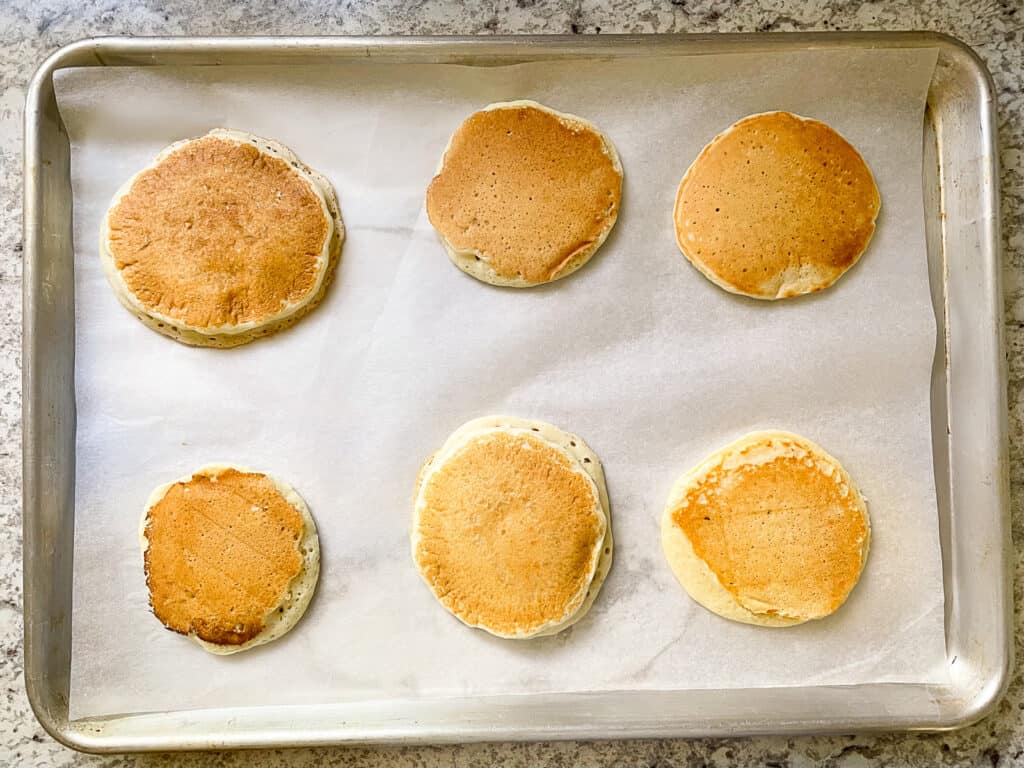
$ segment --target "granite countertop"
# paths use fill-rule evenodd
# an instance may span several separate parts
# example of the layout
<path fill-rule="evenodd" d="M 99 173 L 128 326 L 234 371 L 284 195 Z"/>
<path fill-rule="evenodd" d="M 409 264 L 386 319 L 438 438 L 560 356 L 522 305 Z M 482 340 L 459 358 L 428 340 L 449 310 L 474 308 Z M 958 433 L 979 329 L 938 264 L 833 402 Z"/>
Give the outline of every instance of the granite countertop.
<path fill-rule="evenodd" d="M 0 4 L 0 359 L 0 764 L 13 766 L 142 765 L 226 766 L 359 765 L 571 765 L 582 764 L 720 766 L 1024 765 L 1024 684 L 1019 664 L 1008 694 L 993 715 L 976 725 L 948 735 L 847 735 L 831 737 L 471 745 L 415 748 L 355 748 L 157 756 L 98 757 L 75 754 L 48 738 L 33 716 L 24 693 L 22 643 L 20 412 L 21 407 L 22 117 L 26 84 L 37 65 L 54 49 L 82 37 L 112 34 L 154 35 L 267 34 L 419 34 L 761 32 L 805 30 L 887 30 L 928 29 L 948 33 L 970 44 L 985 60 L 997 85 L 1000 150 L 1005 296 L 1009 366 L 1009 420 L 1014 538 L 1024 533 L 1024 355 L 1013 355 L 1024 348 L 1024 5 L 1020 0 L 913 0 L 901 4 L 845 0 L 772 0 L 761 3 L 723 0 L 493 0 L 402 2 L 398 0 L 254 0 L 239 4 L 224 0 L 153 0 L 137 4 L 122 0 L 8 0 Z M 1016 645 L 1024 640 L 1021 600 L 1024 557 L 1015 555 Z"/>

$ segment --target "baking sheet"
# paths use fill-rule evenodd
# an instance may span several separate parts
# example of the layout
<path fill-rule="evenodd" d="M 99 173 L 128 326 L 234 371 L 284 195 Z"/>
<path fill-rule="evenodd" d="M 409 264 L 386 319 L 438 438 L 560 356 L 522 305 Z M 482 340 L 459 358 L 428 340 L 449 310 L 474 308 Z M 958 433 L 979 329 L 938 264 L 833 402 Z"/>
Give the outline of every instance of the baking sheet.
<path fill-rule="evenodd" d="M 59 73 L 58 100 L 72 140 L 75 202 L 78 436 L 71 716 L 237 705 L 526 692 L 946 681 L 941 567 L 932 469 L 928 393 L 936 333 L 928 289 L 921 194 L 921 122 L 935 51 L 869 50 L 525 64 L 492 68 L 356 63 L 328 67 L 83 70 Z M 96 252 L 99 220 L 117 187 L 168 143 L 219 125 L 279 138 L 335 183 L 349 232 L 336 282 L 322 306 L 289 333 L 231 351 L 189 349 L 149 332 L 120 307 L 105 282 Z M 406 538 L 412 489 L 419 464 L 459 423 L 490 412 L 537 417 L 581 434 L 603 459 L 609 482 L 617 553 L 611 573 L 589 617 L 560 636 L 522 643 L 502 641 L 461 626 L 437 605 L 411 565 Z M 840 458 L 870 501 L 874 546 L 863 579 L 842 611 L 822 622 L 776 631 L 730 623 L 701 610 L 679 589 L 661 555 L 658 522 L 673 479 L 708 453 L 749 430 L 767 426 L 803 432 Z M 673 241 L 670 213 L 678 180 L 705 142 L 741 115 L 780 107 L 828 121 L 857 146 L 875 173 L 884 201 L 877 234 L 861 263 L 823 295 L 772 305 L 730 296 L 711 285 L 684 261 Z M 422 196 L 450 133 L 464 116 L 491 101 L 530 97 L 596 121 L 616 142 L 626 171 L 622 214 L 611 237 L 587 268 L 565 281 L 530 291 L 492 289 L 451 267 L 425 218 Z M 320 526 L 323 566 L 319 592 L 298 628 L 270 646 L 229 658 L 213 657 L 163 628 L 148 612 L 137 539 L 138 515 L 151 488 L 213 460 L 231 460 L 277 473 L 298 487 Z"/>

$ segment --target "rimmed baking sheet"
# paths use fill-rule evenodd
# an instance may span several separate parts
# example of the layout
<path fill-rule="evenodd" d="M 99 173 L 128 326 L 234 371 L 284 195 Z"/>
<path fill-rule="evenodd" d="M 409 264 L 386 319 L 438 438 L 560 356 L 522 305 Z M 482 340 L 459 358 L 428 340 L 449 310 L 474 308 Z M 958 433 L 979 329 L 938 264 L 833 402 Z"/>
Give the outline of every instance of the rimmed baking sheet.
<path fill-rule="evenodd" d="M 66 72 L 57 79 L 58 101 L 71 137 L 75 211 L 78 448 L 71 716 L 255 705 L 254 691 L 273 692 L 266 705 L 554 694 L 899 683 L 949 684 L 932 437 L 931 373 L 936 337 L 928 280 L 921 164 L 923 111 L 938 47 L 924 49 L 792 51 L 660 60 L 654 57 L 475 68 L 354 62 L 321 68 L 115 69 Z M 233 352 L 187 349 L 148 332 L 116 304 L 94 259 L 95 226 L 116 186 L 172 140 L 225 124 L 280 139 L 335 183 L 349 230 L 341 271 L 325 304 L 293 331 Z M 462 628 L 436 607 L 407 560 L 406 531 L 414 470 L 455 425 L 492 411 L 540 417 L 582 434 L 602 456 L 609 478 L 617 543 L 616 564 L 592 615 L 568 634 L 532 644 L 504 644 Z M 662 563 L 656 521 L 672 478 L 703 455 L 750 428 L 793 428 L 819 441 L 842 459 L 869 498 L 876 537 L 868 570 L 848 606 L 828 621 L 781 633 L 729 624 L 690 604 Z M 670 204 L 680 175 L 705 142 L 736 118 L 774 107 L 827 120 L 861 149 L 879 181 L 884 207 L 875 239 L 860 266 L 822 295 L 774 307 L 725 295 L 683 262 L 671 239 Z M 529 293 L 492 289 L 463 276 L 448 264 L 422 213 L 422 193 L 450 131 L 473 108 L 509 97 L 531 97 L 595 120 L 617 143 L 627 173 L 622 216 L 611 239 L 589 267 L 564 282 Z M 224 664 L 167 632 L 147 613 L 134 531 L 148 488 L 209 459 L 240 460 L 279 473 L 302 490 L 320 522 L 325 567 L 319 596 L 301 626 L 281 642 Z"/>

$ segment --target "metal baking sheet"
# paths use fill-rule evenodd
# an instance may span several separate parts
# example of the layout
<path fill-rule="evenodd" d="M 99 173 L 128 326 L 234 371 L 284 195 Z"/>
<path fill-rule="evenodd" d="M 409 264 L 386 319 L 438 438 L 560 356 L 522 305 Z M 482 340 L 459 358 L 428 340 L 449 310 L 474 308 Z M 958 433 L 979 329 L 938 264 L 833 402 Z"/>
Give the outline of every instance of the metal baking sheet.
<path fill-rule="evenodd" d="M 30 698 L 45 726 L 72 746 L 100 751 L 374 741 L 460 741 L 478 739 L 678 735 L 912 727 L 947 728 L 970 721 L 996 700 L 1007 678 L 1010 610 L 1006 576 L 1005 379 L 1001 369 L 1001 295 L 999 291 L 990 83 L 972 53 L 944 37 L 921 35 L 808 35 L 778 37 L 604 38 L 586 42 L 571 38 L 443 39 L 299 39 L 93 40 L 67 47 L 44 65 L 33 84 L 26 113 L 25 452 L 26 676 Z M 696 55 L 719 53 L 852 47 L 929 47 L 941 52 L 929 94 L 924 183 L 932 286 L 939 317 L 940 349 L 933 378 L 933 426 L 947 612 L 946 633 L 951 675 L 949 685 L 877 684 L 856 686 L 500 696 L 281 707 L 267 706 L 122 716 L 67 721 L 74 474 L 73 283 L 68 146 L 53 97 L 52 74 L 61 67 L 217 64 L 296 64 L 358 56 L 385 61 L 449 62 L 478 65 L 580 56 Z"/>

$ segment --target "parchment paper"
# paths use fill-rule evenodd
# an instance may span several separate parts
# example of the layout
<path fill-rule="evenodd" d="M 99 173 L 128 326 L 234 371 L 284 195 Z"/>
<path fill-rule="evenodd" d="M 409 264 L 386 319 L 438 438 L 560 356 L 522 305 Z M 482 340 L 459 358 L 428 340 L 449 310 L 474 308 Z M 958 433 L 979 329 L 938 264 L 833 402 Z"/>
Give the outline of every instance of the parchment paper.
<path fill-rule="evenodd" d="M 945 680 L 942 582 L 930 433 L 929 384 L 936 343 L 924 244 L 921 180 L 923 105 L 936 53 L 912 49 L 541 63 L 493 68 L 360 62 L 331 67 L 78 70 L 58 79 L 59 103 L 72 140 L 76 261 L 78 427 L 71 713 L 79 716 L 230 705 L 332 702 L 384 697 L 658 688 L 750 687 Z M 337 277 L 322 306 L 287 333 L 231 351 L 190 349 L 151 332 L 119 306 L 102 273 L 96 246 L 100 219 L 117 187 L 167 144 L 223 125 L 278 139 L 334 182 L 349 232 Z M 419 465 L 464 420 L 497 413 L 539 418 L 582 435 L 604 461 L 617 548 L 611 573 L 590 615 L 568 632 L 530 642 L 502 641 L 460 625 L 437 604 L 412 566 L 407 538 L 413 488 Z M 727 622 L 694 604 L 675 581 L 660 551 L 659 518 L 673 480 L 707 454 L 749 431 L 773 426 L 805 434 L 839 457 L 869 500 L 874 535 L 866 573 L 847 604 L 830 619 L 780 631 Z M 771 109 L 787 109 L 831 123 L 860 150 L 876 175 L 883 203 L 877 234 L 863 260 L 832 288 L 814 297 L 771 304 L 735 297 L 715 287 L 685 261 L 675 245 L 670 216 L 678 181 L 703 144 L 741 116 Z M 551 286 L 527 291 L 491 288 L 462 274 L 449 263 L 424 214 L 424 192 L 450 134 L 465 116 L 492 101 L 531 98 L 595 121 L 618 146 L 626 174 L 622 213 L 609 241 L 580 273 Z M 148 610 L 136 527 L 152 488 L 215 460 L 231 460 L 281 475 L 305 496 L 319 525 L 323 556 L 319 592 L 302 622 L 281 641 L 231 658 L 216 658 L 162 627 Z"/>

